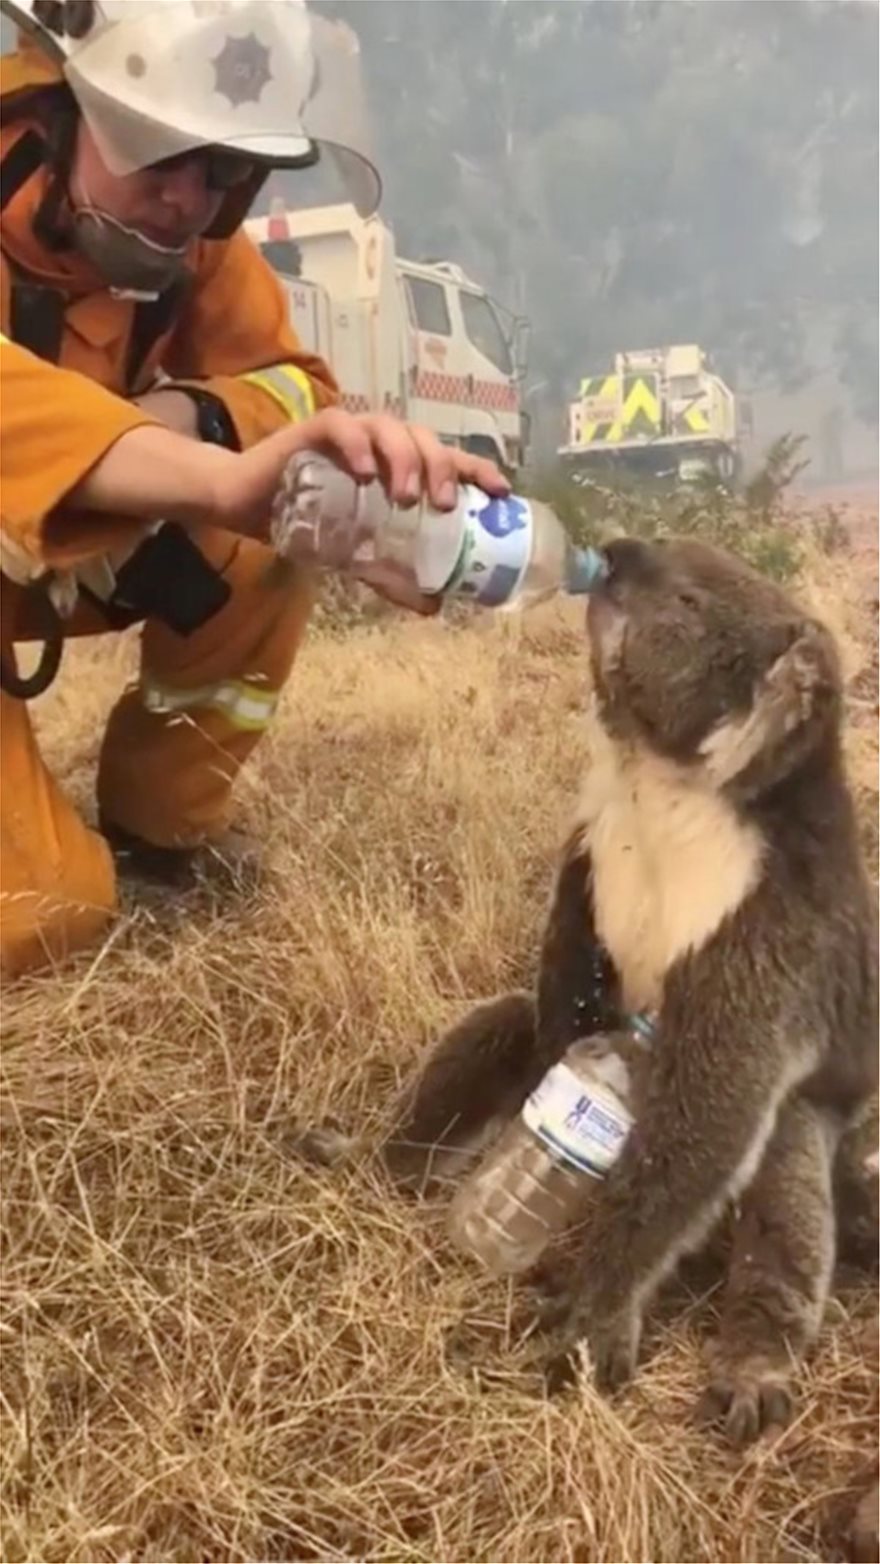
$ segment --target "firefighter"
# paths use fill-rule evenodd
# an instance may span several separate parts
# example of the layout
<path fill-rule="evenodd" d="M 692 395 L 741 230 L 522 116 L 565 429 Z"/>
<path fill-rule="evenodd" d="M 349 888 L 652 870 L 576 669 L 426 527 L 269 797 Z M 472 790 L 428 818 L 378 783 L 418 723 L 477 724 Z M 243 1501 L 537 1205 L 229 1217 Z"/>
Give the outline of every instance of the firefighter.
<path fill-rule="evenodd" d="M 507 487 L 493 465 L 441 447 L 428 433 L 384 417 L 353 418 L 341 410 L 329 367 L 303 351 L 286 318 L 284 293 L 240 225 L 273 167 L 333 172 L 362 212 L 376 206 L 379 180 L 354 135 L 333 116 L 336 107 L 351 120 L 358 86 L 350 33 L 311 15 L 301 0 L 1 0 L 21 28 L 18 52 L 2 60 L 2 531 L 2 715 L 0 725 L 0 965 L 12 974 L 64 956 L 99 936 L 116 908 L 115 862 L 179 884 L 205 847 L 224 839 L 235 777 L 268 725 L 305 630 L 316 589 L 310 575 L 267 571 L 265 508 L 285 460 L 297 449 L 319 447 L 360 477 L 378 470 L 395 499 L 411 501 L 425 490 L 441 508 L 453 503 L 455 479 L 468 478 L 499 494 Z M 139 681 L 116 703 L 103 737 L 98 768 L 98 832 L 88 828 L 45 769 L 34 735 L 27 702 L 51 683 L 66 636 L 118 630 L 143 623 Z M 41 643 L 36 670 L 23 676 L 15 659 L 18 640 Z"/>

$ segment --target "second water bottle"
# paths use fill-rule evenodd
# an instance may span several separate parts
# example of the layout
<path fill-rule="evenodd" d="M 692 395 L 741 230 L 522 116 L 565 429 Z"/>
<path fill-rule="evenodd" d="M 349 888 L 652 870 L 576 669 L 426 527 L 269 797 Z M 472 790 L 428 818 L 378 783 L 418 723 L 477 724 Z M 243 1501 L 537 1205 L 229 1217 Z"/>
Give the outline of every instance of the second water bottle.
<path fill-rule="evenodd" d="M 455 1194 L 450 1211 L 449 1232 L 457 1247 L 477 1257 L 495 1275 L 517 1274 L 532 1268 L 551 1239 L 585 1219 L 601 1182 L 620 1154 L 632 1124 L 630 1058 L 648 1048 L 654 1027 L 650 1016 L 631 1016 L 626 1029 L 579 1041 L 549 1070 L 517 1116 Z"/>

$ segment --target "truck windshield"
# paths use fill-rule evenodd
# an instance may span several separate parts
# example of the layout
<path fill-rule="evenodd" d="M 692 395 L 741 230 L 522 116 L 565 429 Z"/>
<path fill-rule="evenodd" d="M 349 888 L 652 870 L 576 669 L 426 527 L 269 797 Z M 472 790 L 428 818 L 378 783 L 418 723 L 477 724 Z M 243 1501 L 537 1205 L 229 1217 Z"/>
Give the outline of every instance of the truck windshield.
<path fill-rule="evenodd" d="M 485 297 L 462 292 L 460 296 L 465 330 L 470 341 L 502 374 L 509 375 L 514 372 L 509 345 L 494 311 Z"/>

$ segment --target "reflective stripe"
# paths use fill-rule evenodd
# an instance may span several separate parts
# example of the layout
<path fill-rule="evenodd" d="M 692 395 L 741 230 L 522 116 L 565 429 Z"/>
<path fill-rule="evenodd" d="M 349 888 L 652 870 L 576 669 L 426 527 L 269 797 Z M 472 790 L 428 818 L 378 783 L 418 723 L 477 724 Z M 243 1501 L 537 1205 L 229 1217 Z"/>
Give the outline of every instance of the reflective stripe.
<path fill-rule="evenodd" d="M 181 689 L 164 686 L 146 679 L 141 686 L 142 701 L 148 711 L 158 714 L 172 714 L 198 708 L 205 708 L 220 711 L 234 727 L 246 731 L 260 731 L 267 727 L 277 707 L 280 692 L 242 680 L 225 680 L 216 684 L 190 689 Z"/>
<path fill-rule="evenodd" d="M 314 391 L 309 377 L 305 372 L 291 364 L 279 364 L 251 372 L 241 377 L 245 382 L 253 384 L 271 396 L 292 422 L 300 422 L 311 416 L 315 411 Z"/>

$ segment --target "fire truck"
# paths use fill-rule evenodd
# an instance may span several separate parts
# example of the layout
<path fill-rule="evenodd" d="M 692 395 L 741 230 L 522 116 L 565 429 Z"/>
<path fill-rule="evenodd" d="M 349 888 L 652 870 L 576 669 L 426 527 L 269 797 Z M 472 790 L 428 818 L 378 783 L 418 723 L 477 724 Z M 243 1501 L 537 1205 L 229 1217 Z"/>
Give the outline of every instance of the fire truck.
<path fill-rule="evenodd" d="M 265 215 L 250 217 L 245 229 L 280 277 L 288 298 L 291 320 L 302 343 L 328 361 L 343 393 L 343 405 L 354 412 L 389 411 L 430 428 L 440 440 L 493 458 L 512 476 L 525 462 L 527 419 L 521 407 L 520 387 L 525 369 L 526 324 L 506 311 L 458 266 L 448 261 L 414 262 L 397 256 L 392 232 L 376 214 L 364 220 L 349 203 L 292 210 L 274 195 Z"/>
<path fill-rule="evenodd" d="M 697 344 L 617 353 L 611 370 L 585 377 L 568 410 L 568 439 L 557 453 L 564 466 L 576 474 L 606 473 L 620 467 L 629 474 L 687 482 L 709 475 L 728 485 L 736 479 L 740 461 L 736 400 L 732 391 L 710 367 L 706 354 Z"/>

